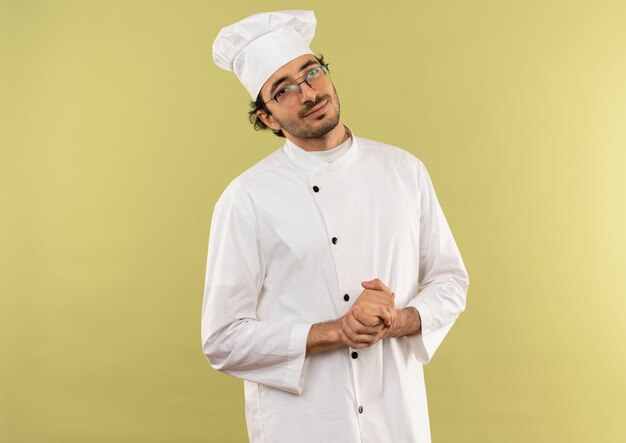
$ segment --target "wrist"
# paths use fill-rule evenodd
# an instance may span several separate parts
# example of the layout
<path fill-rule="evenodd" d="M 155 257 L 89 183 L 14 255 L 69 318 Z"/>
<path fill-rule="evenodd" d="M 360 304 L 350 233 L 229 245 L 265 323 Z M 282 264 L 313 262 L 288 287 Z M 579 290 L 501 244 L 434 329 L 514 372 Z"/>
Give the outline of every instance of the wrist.
<path fill-rule="evenodd" d="M 310 330 L 307 339 L 307 344 L 306 355 L 311 355 L 338 347 L 343 345 L 343 344 L 339 336 L 339 330 L 342 328 L 341 319 L 322 323 L 313 324 Z"/>
<path fill-rule="evenodd" d="M 327 323 L 327 328 L 325 328 L 325 340 L 328 345 L 333 345 L 337 346 L 343 344 L 339 336 L 339 332 L 342 328 L 341 318 Z"/>
<path fill-rule="evenodd" d="M 398 310 L 396 327 L 391 332 L 391 337 L 399 337 L 416 334 L 421 331 L 421 318 L 416 308 L 412 307 L 409 307 Z"/>

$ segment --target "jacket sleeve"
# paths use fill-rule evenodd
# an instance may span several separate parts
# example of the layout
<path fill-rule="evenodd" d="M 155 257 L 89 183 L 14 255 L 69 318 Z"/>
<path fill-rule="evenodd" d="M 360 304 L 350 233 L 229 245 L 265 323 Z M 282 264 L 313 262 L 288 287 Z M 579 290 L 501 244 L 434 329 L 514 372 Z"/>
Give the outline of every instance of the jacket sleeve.
<path fill-rule="evenodd" d="M 213 368 L 238 378 L 266 385 L 295 394 L 302 392 L 308 358 L 305 360 L 306 344 L 310 324 L 281 321 L 262 321 L 257 319 L 256 310 L 265 274 L 265 262 L 259 241 L 259 232 L 254 205 L 250 197 L 241 184 L 233 180 L 215 205 L 211 224 L 201 322 L 202 351 Z"/>
<path fill-rule="evenodd" d="M 421 332 L 414 336 L 407 337 L 416 356 L 422 364 L 428 363 L 459 315 L 465 308 L 469 278 L 459 251 L 436 196 L 430 177 L 423 163 L 418 160 L 418 183 L 420 198 L 419 280 L 418 293 L 407 305 L 417 308 L 421 318 Z"/>

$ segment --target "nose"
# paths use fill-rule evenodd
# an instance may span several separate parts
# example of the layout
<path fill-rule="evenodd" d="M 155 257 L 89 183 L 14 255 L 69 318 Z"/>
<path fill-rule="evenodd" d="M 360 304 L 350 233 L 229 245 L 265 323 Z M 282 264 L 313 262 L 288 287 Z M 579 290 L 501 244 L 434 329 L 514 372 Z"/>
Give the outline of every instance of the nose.
<path fill-rule="evenodd" d="M 317 95 L 317 91 L 310 87 L 307 82 L 303 82 L 300 86 L 301 90 L 301 101 L 305 102 L 308 101 L 314 101 Z"/>

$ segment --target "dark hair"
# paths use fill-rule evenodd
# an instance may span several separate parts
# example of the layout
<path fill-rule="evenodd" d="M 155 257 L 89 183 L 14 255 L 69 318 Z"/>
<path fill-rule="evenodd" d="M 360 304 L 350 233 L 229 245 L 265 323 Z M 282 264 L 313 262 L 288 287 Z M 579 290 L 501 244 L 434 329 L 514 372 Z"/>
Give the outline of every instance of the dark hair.
<path fill-rule="evenodd" d="M 280 137 L 284 137 L 282 130 L 275 130 L 270 128 L 261 120 L 257 114 L 257 111 L 262 110 L 269 115 L 271 115 L 271 113 L 267 108 L 264 103 L 259 92 L 256 101 L 250 101 L 250 109 L 248 112 L 249 121 L 253 124 L 253 126 L 256 131 L 270 129 L 276 136 Z M 320 64 L 325 64 L 324 59 L 322 54 L 318 54 L 320 55 L 315 57 Z"/>

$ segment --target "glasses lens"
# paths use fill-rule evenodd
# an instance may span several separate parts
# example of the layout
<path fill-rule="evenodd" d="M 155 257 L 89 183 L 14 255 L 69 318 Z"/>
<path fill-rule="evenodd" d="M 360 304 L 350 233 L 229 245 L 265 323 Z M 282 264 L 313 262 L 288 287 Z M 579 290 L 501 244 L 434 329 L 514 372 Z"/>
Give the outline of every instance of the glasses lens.
<path fill-rule="evenodd" d="M 329 73 L 326 67 L 321 66 L 316 68 L 315 68 L 308 73 L 307 80 L 310 85 L 315 89 L 320 88 L 327 86 L 330 80 Z"/>
<path fill-rule="evenodd" d="M 294 84 L 288 85 L 280 89 L 276 96 L 276 101 L 285 108 L 291 108 L 297 106 L 300 101 L 302 82 L 299 86 Z M 312 69 L 306 74 L 306 81 L 310 87 L 316 90 L 324 89 L 330 82 L 329 70 L 324 66 L 319 66 Z"/>
<path fill-rule="evenodd" d="M 287 108 L 295 106 L 299 102 L 300 94 L 299 87 L 295 85 L 288 85 L 280 90 L 276 97 L 277 102 L 282 106 Z"/>

